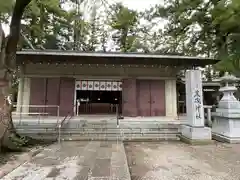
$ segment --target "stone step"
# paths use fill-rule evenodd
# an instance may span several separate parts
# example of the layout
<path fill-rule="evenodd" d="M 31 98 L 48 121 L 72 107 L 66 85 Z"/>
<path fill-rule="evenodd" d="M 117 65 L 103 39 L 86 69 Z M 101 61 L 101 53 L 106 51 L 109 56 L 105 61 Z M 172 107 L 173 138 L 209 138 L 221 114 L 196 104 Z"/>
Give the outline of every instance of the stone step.
<path fill-rule="evenodd" d="M 122 135 L 116 134 L 61 134 L 61 139 L 68 140 L 142 140 L 177 140 L 179 139 L 178 136 L 180 134 L 174 133 L 170 134 L 143 134 L 145 135 L 139 134 L 126 134 Z M 58 134 L 56 133 L 28 133 L 24 132 L 26 133 L 21 133 L 21 135 L 29 136 L 33 138 L 39 139 L 52 140 L 57 140 L 58 138 Z"/>
<path fill-rule="evenodd" d="M 52 125 L 23 125 L 25 126 L 21 125 L 19 126 L 15 126 L 16 129 L 55 129 L 59 128 L 55 125 L 54 126 Z"/>
<path fill-rule="evenodd" d="M 117 133 L 99 132 L 74 132 L 76 133 L 70 132 L 61 132 L 61 135 L 67 135 L 72 136 L 70 135 L 85 136 L 154 136 L 169 135 L 173 135 L 180 134 L 177 132 L 164 132 L 146 133 Z M 34 134 L 39 135 L 58 135 L 58 132 L 56 131 L 37 131 L 39 132 L 33 131 L 17 131 L 19 134 L 24 135 L 30 135 Z"/>
<path fill-rule="evenodd" d="M 168 123 L 159 123 L 151 122 L 139 123 L 126 122 L 120 123 L 119 128 L 115 123 L 103 122 L 104 121 L 98 122 L 89 122 L 79 121 L 81 122 L 76 121 L 72 122 L 64 125 L 61 130 L 61 139 L 72 140 L 129 140 L 145 140 L 143 141 L 150 140 L 178 140 L 178 136 L 180 133 L 180 124 Z M 59 130 L 55 123 L 51 123 L 37 124 L 32 123 L 28 124 L 22 124 L 15 126 L 19 134 L 32 137 L 38 139 L 57 140 L 59 135 Z"/>
<path fill-rule="evenodd" d="M 90 140 L 100 141 L 102 140 L 106 141 L 110 140 L 115 141 L 119 140 L 120 141 L 128 141 L 141 140 L 145 141 L 146 140 L 151 141 L 170 140 L 179 140 L 178 136 L 174 135 L 169 135 L 165 136 L 139 136 L 129 137 L 131 136 L 121 137 L 109 136 L 103 137 L 99 136 L 93 137 L 85 136 L 87 137 L 81 136 L 74 136 L 66 137 L 64 136 L 60 139 L 67 141 L 71 140 L 75 141 L 79 140 L 83 141 Z"/>
<path fill-rule="evenodd" d="M 148 134 L 177 134 L 180 132 L 176 129 L 163 129 L 157 130 L 159 129 L 153 130 L 140 130 L 136 129 L 132 130 L 127 129 L 125 130 L 112 129 L 104 130 L 86 129 L 85 130 L 77 129 L 65 129 L 60 131 L 61 134 L 94 134 L 98 135 L 105 134 L 116 134 L 121 135 L 130 134 L 128 135 L 137 134 L 143 135 Z M 59 132 L 58 130 L 54 129 L 17 129 L 17 132 L 20 134 L 24 133 L 41 134 L 41 133 L 46 134 L 50 133 L 54 134 L 58 134 Z"/>
<path fill-rule="evenodd" d="M 148 126 L 155 127 L 159 126 L 162 127 L 160 126 L 170 127 L 168 126 L 175 127 L 179 127 L 180 124 L 172 123 L 154 123 L 150 122 L 146 123 L 141 123 L 125 122 L 121 122 L 120 121 L 119 126 L 131 126 L 138 127 L 136 126 L 142 127 L 142 126 L 146 127 Z M 96 123 L 90 122 L 84 123 L 78 122 L 74 122 L 70 121 L 72 122 L 67 124 L 72 125 L 85 126 L 99 126 L 97 127 L 106 126 L 116 126 L 117 124 L 116 122 L 112 123 Z"/>
<path fill-rule="evenodd" d="M 121 123 L 118 127 L 115 123 L 115 125 L 109 125 L 111 124 L 105 125 L 85 125 L 83 126 L 79 124 L 66 124 L 61 128 L 70 129 L 118 129 L 116 128 L 123 129 L 179 129 L 180 127 L 180 125 L 168 124 L 150 125 L 121 125 Z M 55 124 L 31 124 L 27 125 L 16 125 L 14 126 L 18 129 L 30 128 L 35 129 L 48 128 L 57 128 L 59 127 Z"/>
<path fill-rule="evenodd" d="M 117 125 L 112 126 L 108 125 L 108 126 L 103 125 L 101 126 L 84 126 L 74 125 L 76 126 L 65 124 L 67 125 L 62 126 L 62 129 L 180 129 L 180 125 L 174 126 L 176 125 L 169 125 L 149 126 L 121 126 L 123 125 L 115 126 Z M 39 128 L 58 128 L 58 126 L 56 125 L 50 125 L 44 124 L 42 125 L 22 125 L 14 126 L 18 129 L 31 128 L 41 129 Z"/>

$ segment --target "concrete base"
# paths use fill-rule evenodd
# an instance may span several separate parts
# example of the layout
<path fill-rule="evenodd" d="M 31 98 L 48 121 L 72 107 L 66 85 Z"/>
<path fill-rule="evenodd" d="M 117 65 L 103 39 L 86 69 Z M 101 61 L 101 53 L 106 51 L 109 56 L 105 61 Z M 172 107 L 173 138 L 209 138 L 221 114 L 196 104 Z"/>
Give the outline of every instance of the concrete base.
<path fill-rule="evenodd" d="M 211 144 L 213 143 L 212 138 L 211 132 L 211 128 L 205 127 L 194 127 L 187 125 L 182 125 L 181 128 L 181 135 L 179 136 L 181 141 L 182 141 L 189 144 L 196 145 Z"/>
<path fill-rule="evenodd" d="M 239 118 L 235 118 L 221 117 L 217 116 L 213 122 L 212 127 L 212 132 L 214 139 L 222 142 L 235 143 L 240 143 L 240 120 Z"/>
<path fill-rule="evenodd" d="M 212 140 L 196 140 L 190 139 L 182 135 L 179 136 L 180 140 L 181 141 L 187 144 L 194 145 L 205 145 L 214 144 L 214 141 Z"/>
<path fill-rule="evenodd" d="M 217 141 L 228 143 L 233 144 L 240 144 L 240 136 L 239 138 L 235 138 L 226 136 L 219 134 L 213 132 L 212 134 L 212 138 Z"/>

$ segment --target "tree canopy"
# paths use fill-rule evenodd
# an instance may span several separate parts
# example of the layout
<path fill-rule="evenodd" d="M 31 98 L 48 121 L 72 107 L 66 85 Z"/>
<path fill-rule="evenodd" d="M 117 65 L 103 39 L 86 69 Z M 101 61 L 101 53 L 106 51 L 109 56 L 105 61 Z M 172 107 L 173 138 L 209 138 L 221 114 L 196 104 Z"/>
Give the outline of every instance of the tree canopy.
<path fill-rule="evenodd" d="M 147 53 L 151 52 L 197 56 L 214 57 L 223 60 L 214 68 L 223 71 L 228 71 L 236 73 L 239 69 L 239 48 L 238 44 L 239 40 L 238 36 L 240 29 L 240 24 L 238 20 L 240 16 L 240 2 L 237 0 L 169 0 L 164 5 L 160 3 L 153 7 L 141 12 L 130 9 L 122 4 L 118 3 L 112 4 L 105 0 L 32 0 L 26 9 L 22 18 L 21 33 L 21 38 L 17 48 L 51 49 L 73 50 L 88 51 L 115 51 L 132 52 L 139 51 Z M 8 22 L 14 2 L 15 1 L 9 1 L 2 0 L 0 8 L 1 12 L 1 22 Z"/>
<path fill-rule="evenodd" d="M 165 5 L 158 5 L 149 12 L 151 18 L 163 18 L 168 21 L 165 27 L 165 36 L 169 37 L 168 44 L 171 44 L 173 39 L 173 46 L 175 51 L 188 55 L 199 55 L 218 58 L 223 61 L 215 67 L 219 70 L 234 72 L 239 71 L 239 65 L 235 66 L 239 63 L 238 52 L 239 50 L 237 45 L 239 41 L 238 35 L 240 32 L 240 25 L 238 20 L 240 17 L 240 2 L 237 0 L 227 1 L 229 0 L 197 0 L 193 1 L 189 0 L 171 0 Z"/>

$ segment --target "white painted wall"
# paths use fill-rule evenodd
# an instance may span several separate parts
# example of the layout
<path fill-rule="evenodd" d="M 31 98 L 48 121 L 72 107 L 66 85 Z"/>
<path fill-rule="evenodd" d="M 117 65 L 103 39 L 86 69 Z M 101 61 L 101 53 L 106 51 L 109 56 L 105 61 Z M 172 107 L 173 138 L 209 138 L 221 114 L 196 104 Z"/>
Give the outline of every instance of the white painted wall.
<path fill-rule="evenodd" d="M 24 79 L 25 78 L 21 77 L 19 79 L 18 89 L 17 102 L 17 106 L 16 110 L 19 114 L 21 112 L 21 108 L 23 97 L 23 93 Z"/>
<path fill-rule="evenodd" d="M 21 112 L 25 114 L 27 114 L 29 111 L 29 107 L 27 107 L 25 106 L 29 106 L 30 102 L 30 78 L 25 77 L 21 77 L 19 83 L 18 91 L 17 108 L 17 113 L 21 113 Z M 23 107 L 24 105 L 25 107 Z"/>

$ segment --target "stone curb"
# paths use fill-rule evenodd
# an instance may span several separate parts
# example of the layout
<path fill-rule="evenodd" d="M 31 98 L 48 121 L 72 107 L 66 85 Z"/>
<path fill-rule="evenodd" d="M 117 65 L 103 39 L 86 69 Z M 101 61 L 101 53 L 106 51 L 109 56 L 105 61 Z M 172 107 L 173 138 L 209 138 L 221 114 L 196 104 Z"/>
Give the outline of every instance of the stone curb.
<path fill-rule="evenodd" d="M 43 148 L 38 148 L 40 149 L 35 149 L 31 150 L 28 152 L 22 154 L 15 160 L 10 161 L 6 163 L 6 164 L 1 167 L 0 172 L 0 179 L 7 175 L 8 174 L 16 169 L 23 164 L 30 161 L 31 159 L 43 150 Z"/>

